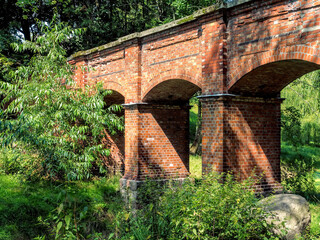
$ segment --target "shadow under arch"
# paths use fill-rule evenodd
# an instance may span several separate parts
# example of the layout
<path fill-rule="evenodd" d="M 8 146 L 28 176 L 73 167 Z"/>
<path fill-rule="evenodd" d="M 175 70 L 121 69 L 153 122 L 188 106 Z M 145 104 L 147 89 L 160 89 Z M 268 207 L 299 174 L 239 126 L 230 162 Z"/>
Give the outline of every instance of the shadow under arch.
<path fill-rule="evenodd" d="M 193 83 L 188 80 L 180 79 L 169 79 L 171 80 L 166 80 L 154 86 L 147 92 L 143 98 L 143 101 L 149 103 L 161 103 L 172 104 L 187 103 L 189 100 L 196 92 L 201 90 L 200 86 Z"/>
<path fill-rule="evenodd" d="M 278 96 L 281 90 L 290 83 L 300 77 L 310 72 L 320 69 L 320 65 L 309 61 L 294 59 L 289 60 L 285 60 L 277 61 L 265 64 L 258 67 L 243 75 L 240 79 L 233 83 L 233 85 L 229 86 L 229 92 L 245 96 L 273 97 Z"/>
<path fill-rule="evenodd" d="M 104 147 L 110 150 L 110 155 L 104 158 L 103 160 L 109 170 L 113 174 L 118 174 L 116 173 L 124 174 L 125 149 L 125 143 L 124 132 L 120 131 L 112 132 L 112 133 L 105 129 L 105 138 L 103 141 Z M 110 89 L 105 90 L 111 90 L 111 93 L 104 96 L 105 107 L 108 108 L 115 104 L 120 105 L 125 103 L 125 98 L 122 94 L 117 91 Z M 114 112 L 119 117 L 124 117 L 124 111 L 123 109 L 119 112 Z"/>
<path fill-rule="evenodd" d="M 225 103 L 224 130 L 224 171 L 230 171 L 239 174 L 241 179 L 246 179 L 253 172 L 258 175 L 262 175 L 260 183 L 264 191 L 269 191 L 278 187 L 281 180 L 280 164 L 281 142 L 281 106 L 280 91 L 286 86 L 298 78 L 312 71 L 320 69 L 320 65 L 307 61 L 294 59 L 292 60 L 283 60 L 265 64 L 256 68 L 245 74 L 229 88 L 229 92 L 238 96 Z"/>
<path fill-rule="evenodd" d="M 141 123 L 139 127 L 139 174 L 140 178 L 148 177 L 153 178 L 186 178 L 189 174 L 189 100 L 197 91 L 201 90 L 200 87 L 187 80 L 179 79 L 170 79 L 161 82 L 153 87 L 143 98 L 144 105 L 139 108 L 139 114 Z"/>

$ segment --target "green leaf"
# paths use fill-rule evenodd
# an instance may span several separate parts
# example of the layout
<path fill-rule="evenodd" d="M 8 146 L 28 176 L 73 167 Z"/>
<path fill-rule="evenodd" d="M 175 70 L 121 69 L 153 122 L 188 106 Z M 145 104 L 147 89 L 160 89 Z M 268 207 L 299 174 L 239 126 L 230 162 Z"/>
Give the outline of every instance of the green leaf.
<path fill-rule="evenodd" d="M 70 229 L 69 228 L 69 227 L 71 220 L 72 217 L 70 213 L 69 215 L 66 215 L 65 218 L 66 226 L 66 230 Z"/>
<path fill-rule="evenodd" d="M 194 235 L 197 235 L 197 231 L 198 230 L 194 229 L 193 230 Z"/>
<path fill-rule="evenodd" d="M 57 209 L 59 215 L 61 213 L 64 207 L 64 205 L 62 202 Z"/>
<path fill-rule="evenodd" d="M 62 222 L 61 221 L 57 224 L 56 235 L 55 239 L 57 239 L 59 236 L 59 232 L 62 226 Z"/>
<path fill-rule="evenodd" d="M 111 233 L 108 238 L 109 240 L 113 238 L 114 234 L 115 233 Z"/>

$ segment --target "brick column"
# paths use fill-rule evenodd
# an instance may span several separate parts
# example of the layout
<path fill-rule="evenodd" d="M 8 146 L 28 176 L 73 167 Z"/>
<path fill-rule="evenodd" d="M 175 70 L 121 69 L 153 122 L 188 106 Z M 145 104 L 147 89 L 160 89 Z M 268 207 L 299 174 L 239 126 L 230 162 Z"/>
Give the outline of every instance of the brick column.
<path fill-rule="evenodd" d="M 224 141 L 223 121 L 224 115 L 224 103 L 222 100 L 212 96 L 204 96 L 200 98 L 201 102 L 202 110 L 202 170 L 203 174 L 207 174 L 212 171 L 215 171 L 219 173 L 223 173 Z"/>
<path fill-rule="evenodd" d="M 281 189 L 280 155 L 281 151 L 281 111 L 280 107 L 282 100 L 275 98 L 268 99 L 251 97 L 235 97 L 224 102 L 224 171 L 234 173 L 242 180 L 248 178 L 251 174 L 255 174 L 261 178 L 257 188 L 262 191 L 268 191 Z"/>
<path fill-rule="evenodd" d="M 159 184 L 163 184 L 166 180 L 171 179 L 180 182 L 189 175 L 189 111 L 190 107 L 186 105 L 170 105 L 148 104 L 139 103 L 137 104 L 125 104 L 125 176 L 120 180 L 121 192 L 125 200 L 135 209 L 139 195 L 139 187 L 144 183 L 146 179 L 157 181 Z"/>
<path fill-rule="evenodd" d="M 280 109 L 281 99 L 268 99 L 253 97 L 240 97 L 229 95 L 216 95 L 209 98 L 202 98 L 203 110 L 203 172 L 206 173 L 213 170 L 219 172 L 229 172 L 234 174 L 239 180 L 243 180 L 249 177 L 253 174 L 257 175 L 261 179 L 256 187 L 260 191 L 281 190 L 280 155 L 281 148 L 280 135 L 281 114 Z"/>
<path fill-rule="evenodd" d="M 141 181 L 147 178 L 156 179 L 169 179 L 186 178 L 189 174 L 189 106 L 183 105 L 168 105 L 148 104 L 148 105 L 139 105 L 139 172 L 138 177 Z"/>
<path fill-rule="evenodd" d="M 183 105 L 171 105 L 143 104 L 125 104 L 125 172 L 124 179 L 137 180 L 145 180 L 146 178 L 157 179 L 165 179 L 184 178 L 189 175 L 189 106 Z"/>
<path fill-rule="evenodd" d="M 138 104 L 126 104 L 124 105 L 125 111 L 125 173 L 123 177 L 125 179 L 137 180 L 138 178 L 138 160 L 139 156 L 138 153 L 139 121 L 139 115 Z"/>

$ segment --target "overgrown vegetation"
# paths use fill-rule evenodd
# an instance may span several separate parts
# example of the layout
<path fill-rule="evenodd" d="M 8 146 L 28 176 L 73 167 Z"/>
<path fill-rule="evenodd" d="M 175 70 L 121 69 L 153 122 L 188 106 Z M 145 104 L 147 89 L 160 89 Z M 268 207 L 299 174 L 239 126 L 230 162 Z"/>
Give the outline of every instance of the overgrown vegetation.
<path fill-rule="evenodd" d="M 282 105 L 282 123 L 283 128 L 282 135 L 282 140 L 295 146 L 302 145 L 310 145 L 319 146 L 320 134 L 320 115 L 319 111 L 320 105 L 320 71 L 318 70 L 305 75 L 288 85 L 281 93 L 281 97 L 286 99 Z"/>
<path fill-rule="evenodd" d="M 316 194 L 315 177 L 315 171 L 316 167 L 320 162 L 320 149 L 312 147 L 306 146 L 301 146 L 295 149 L 297 147 L 290 145 L 284 144 L 282 145 L 281 162 L 282 183 L 287 191 L 302 195 L 310 199 Z"/>
<path fill-rule="evenodd" d="M 2 139 L 2 146 L 15 146 L 26 151 L 32 152 L 38 156 L 37 163 L 28 165 L 29 170 L 35 174 L 29 177 L 38 176 L 53 179 L 66 179 L 70 180 L 91 178 L 94 171 L 103 175 L 107 170 L 100 160 L 102 156 L 106 156 L 110 153 L 102 144 L 102 140 L 105 136 L 105 129 L 112 134 L 119 130 L 123 130 L 123 117 L 118 117 L 116 112 L 121 110 L 121 106 L 115 105 L 107 107 L 103 97 L 111 92 L 102 89 L 99 84 L 85 89 L 78 89 L 71 77 L 73 68 L 66 62 L 66 52 L 62 45 L 72 40 L 73 36 L 79 34 L 81 30 L 74 30 L 59 23 L 55 25 L 53 21 L 50 25 L 42 25 L 44 35 L 38 37 L 35 42 L 26 41 L 22 44 L 16 44 L 15 49 L 20 52 L 31 51 L 34 55 L 27 65 L 21 66 L 8 72 L 5 77 L 9 81 L 0 81 L 0 91 L 5 97 L 2 101 L 2 110 L 0 110 L 0 139 Z"/>
<path fill-rule="evenodd" d="M 103 178 L 87 182 L 80 181 L 74 182 L 55 182 L 41 181 L 37 183 L 23 182 L 19 180 L 19 175 L 8 175 L 0 174 L 0 213 L 1 217 L 0 222 L 0 240 L 29 239 L 105 239 L 113 230 L 113 223 L 116 219 L 116 215 L 121 211 L 123 206 L 119 193 L 119 178 L 115 177 L 110 179 Z"/>
<path fill-rule="evenodd" d="M 189 181 L 184 182 L 181 186 L 173 182 L 168 184 L 159 198 L 154 198 L 154 192 L 149 196 L 147 191 L 143 191 L 142 202 L 149 202 L 144 208 L 133 213 L 125 213 L 118 225 L 117 231 L 113 235 L 115 239 L 135 239 L 139 240 L 150 239 L 248 239 L 280 239 L 269 230 L 274 226 L 266 222 L 267 213 L 263 209 L 258 203 L 258 199 L 253 190 L 248 190 L 255 183 L 250 179 L 242 183 L 237 183 L 230 174 L 224 177 L 224 184 L 220 183 L 223 176 L 213 175 L 209 175 L 200 181 L 195 182 Z M 149 201 L 153 198 L 156 201 Z"/>
<path fill-rule="evenodd" d="M 38 27 L 37 23 L 49 23 L 54 15 L 58 16 L 58 22 L 68 22 L 74 28 L 86 28 L 87 30 L 83 35 L 73 39 L 73 41 L 66 45 L 68 54 L 81 50 L 92 48 L 112 41 L 118 38 L 138 31 L 142 31 L 186 16 L 201 8 L 220 3 L 220 0 L 150 0 L 9 0 L 0 0 L 0 15 L 2 19 L 0 23 L 0 49 L 6 57 L 17 57 L 8 46 L 12 41 L 34 41 L 43 34 L 42 29 Z M 19 61 L 24 59 L 18 56 Z"/>

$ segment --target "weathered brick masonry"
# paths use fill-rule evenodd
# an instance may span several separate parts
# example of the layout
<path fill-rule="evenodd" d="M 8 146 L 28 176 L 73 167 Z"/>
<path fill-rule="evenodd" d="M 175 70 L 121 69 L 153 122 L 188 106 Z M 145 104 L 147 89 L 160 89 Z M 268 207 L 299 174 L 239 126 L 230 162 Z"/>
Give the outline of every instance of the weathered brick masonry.
<path fill-rule="evenodd" d="M 75 54 L 70 59 L 71 64 L 84 67 L 93 67 L 96 71 L 88 71 L 78 68 L 75 74 L 75 79 L 80 87 L 102 81 L 105 88 L 114 90 L 116 96 L 122 95 L 125 109 L 125 144 L 118 142 L 114 145 L 125 146 L 125 182 L 139 181 L 149 177 L 162 179 L 187 177 L 189 169 L 188 130 L 189 122 L 188 101 L 196 91 L 202 89 L 203 121 L 203 169 L 204 173 L 214 170 L 219 172 L 232 171 L 242 179 L 246 178 L 253 172 L 264 175 L 260 187 L 266 190 L 278 188 L 280 180 L 280 106 L 279 92 L 288 84 L 304 74 L 320 68 L 320 0 L 260 0 L 254 1 L 242 0 L 241 3 L 228 3 L 218 9 L 211 8 L 203 9 L 190 16 L 156 28 L 124 37 L 115 42 L 93 49 Z"/>

